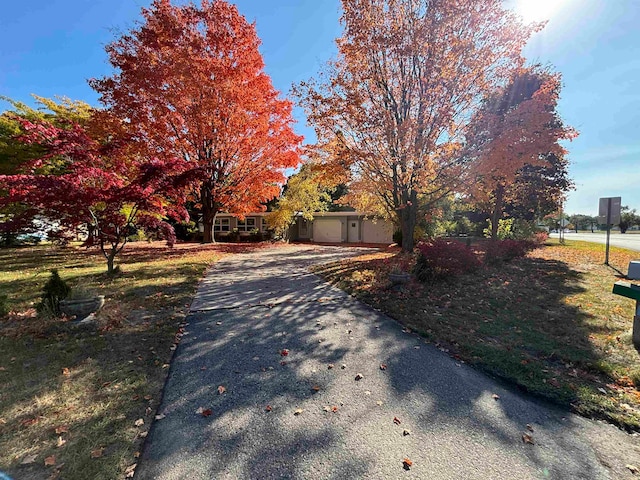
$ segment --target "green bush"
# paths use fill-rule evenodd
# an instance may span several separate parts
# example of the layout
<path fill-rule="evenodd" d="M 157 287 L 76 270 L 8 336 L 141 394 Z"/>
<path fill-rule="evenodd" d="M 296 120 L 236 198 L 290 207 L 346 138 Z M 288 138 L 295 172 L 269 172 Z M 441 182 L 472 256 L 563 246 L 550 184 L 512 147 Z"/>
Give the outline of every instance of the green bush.
<path fill-rule="evenodd" d="M 37 310 L 41 313 L 55 315 L 60 315 L 60 301 L 68 297 L 71 291 L 71 289 L 65 281 L 61 279 L 56 269 L 52 269 L 50 278 L 44 286 L 40 304 L 38 306 Z"/>

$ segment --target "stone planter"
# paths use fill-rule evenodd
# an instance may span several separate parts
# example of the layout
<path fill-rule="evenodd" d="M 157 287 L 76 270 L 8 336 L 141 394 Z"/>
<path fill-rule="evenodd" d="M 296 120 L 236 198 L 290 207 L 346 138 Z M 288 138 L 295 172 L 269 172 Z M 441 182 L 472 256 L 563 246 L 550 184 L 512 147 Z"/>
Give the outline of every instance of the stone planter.
<path fill-rule="evenodd" d="M 100 296 L 76 299 L 67 299 L 60 301 L 60 311 L 68 317 L 75 317 L 77 321 L 86 317 L 90 314 L 99 310 L 104 304 L 104 296 L 100 295 Z"/>
<path fill-rule="evenodd" d="M 403 284 L 409 282 L 411 275 L 408 273 L 403 273 L 405 272 L 401 273 L 390 273 L 389 275 L 389 279 L 392 284 L 395 285 Z"/>

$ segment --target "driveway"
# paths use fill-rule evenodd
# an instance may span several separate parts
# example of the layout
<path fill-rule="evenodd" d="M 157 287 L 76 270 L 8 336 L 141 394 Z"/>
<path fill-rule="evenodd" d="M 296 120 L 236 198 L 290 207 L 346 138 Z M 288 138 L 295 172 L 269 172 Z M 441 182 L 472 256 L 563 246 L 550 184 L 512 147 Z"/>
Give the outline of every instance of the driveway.
<path fill-rule="evenodd" d="M 398 323 L 367 307 L 307 271 L 310 265 L 339 259 L 360 253 L 356 248 L 293 246 L 231 256 L 215 264 L 204 280 L 193 303 L 184 335 L 173 360 L 159 413 L 165 417 L 153 423 L 136 474 L 135 479 L 384 479 L 407 478 L 434 479 L 583 479 L 634 478 L 624 465 L 640 463 L 638 440 L 611 426 L 587 420 L 525 397 L 446 355 L 414 334 L 404 332 Z M 531 436 L 533 444 L 522 442 L 524 432 Z M 413 465 L 402 465 L 407 458 Z"/>

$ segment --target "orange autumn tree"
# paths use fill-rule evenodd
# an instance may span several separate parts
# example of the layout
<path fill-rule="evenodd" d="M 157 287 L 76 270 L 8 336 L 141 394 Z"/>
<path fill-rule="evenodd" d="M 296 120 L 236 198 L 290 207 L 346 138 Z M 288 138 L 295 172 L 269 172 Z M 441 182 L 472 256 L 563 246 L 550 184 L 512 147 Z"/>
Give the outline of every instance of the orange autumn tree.
<path fill-rule="evenodd" d="M 553 168 L 553 162 L 565 162 L 566 150 L 560 145 L 560 141 L 574 138 L 577 134 L 572 128 L 565 126 L 556 109 L 561 87 L 560 75 L 537 65 L 516 71 L 507 85 L 494 91 L 484 100 L 483 105 L 474 118 L 468 135 L 466 147 L 473 159 L 467 172 L 470 192 L 477 201 L 491 211 L 491 239 L 497 239 L 499 221 L 502 217 L 505 200 L 512 200 L 518 191 L 518 181 L 527 168 Z M 545 188 L 541 183 L 538 188 Z"/>
<path fill-rule="evenodd" d="M 350 196 L 362 198 L 364 204 L 376 204 L 401 227 L 404 251 L 413 249 L 413 235 L 420 206 L 428 208 L 460 185 L 465 159 L 461 151 L 467 125 L 482 97 L 508 80 L 511 70 L 522 64 L 521 51 L 528 38 L 540 25 L 523 25 L 517 16 L 503 8 L 502 0 L 342 0 L 344 34 L 337 41 L 339 54 L 319 79 L 300 84 L 295 90 L 319 139 L 318 146 L 326 151 L 329 158 L 344 165 L 350 175 Z"/>
<path fill-rule="evenodd" d="M 224 211 L 240 215 L 264 209 L 263 204 L 279 194 L 285 169 L 296 167 L 299 162 L 298 146 L 302 139 L 292 131 L 292 103 L 280 98 L 264 68 L 255 25 L 249 24 L 233 5 L 221 0 L 203 0 L 200 5 L 173 6 L 169 0 L 154 0 L 148 9 L 142 9 L 143 22 L 105 48 L 117 73 L 109 77 L 91 81 L 91 85 L 101 94 L 101 101 L 117 115 L 130 121 L 138 136 L 138 141 L 146 145 L 151 155 L 180 158 L 185 164 L 183 181 L 202 217 L 205 242 L 214 242 L 213 228 L 217 212 Z"/>

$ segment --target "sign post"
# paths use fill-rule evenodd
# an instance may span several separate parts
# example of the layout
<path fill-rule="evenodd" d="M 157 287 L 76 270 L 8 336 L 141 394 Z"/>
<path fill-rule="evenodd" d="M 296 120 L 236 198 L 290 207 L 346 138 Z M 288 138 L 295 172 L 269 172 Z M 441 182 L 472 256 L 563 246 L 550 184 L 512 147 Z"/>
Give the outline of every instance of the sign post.
<path fill-rule="evenodd" d="M 609 266 L 610 235 L 611 224 L 619 224 L 621 220 L 621 197 L 606 197 L 599 199 L 599 213 L 598 217 L 600 222 L 606 224 L 606 242 L 605 265 Z"/>

